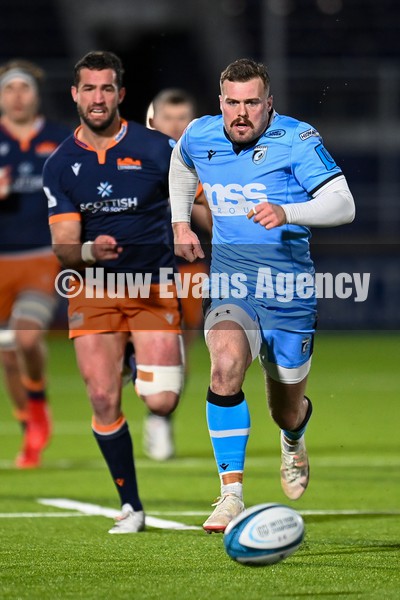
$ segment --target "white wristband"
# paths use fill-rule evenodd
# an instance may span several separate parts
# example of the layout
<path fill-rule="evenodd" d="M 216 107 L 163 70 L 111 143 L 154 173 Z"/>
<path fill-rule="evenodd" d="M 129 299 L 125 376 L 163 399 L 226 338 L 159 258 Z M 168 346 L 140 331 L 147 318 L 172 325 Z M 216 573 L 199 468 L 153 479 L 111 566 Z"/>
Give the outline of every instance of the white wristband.
<path fill-rule="evenodd" d="M 91 265 L 95 263 L 96 259 L 93 253 L 92 245 L 93 246 L 94 245 L 94 241 L 87 241 L 82 244 L 81 251 L 81 257 L 84 262 L 89 265 Z"/>

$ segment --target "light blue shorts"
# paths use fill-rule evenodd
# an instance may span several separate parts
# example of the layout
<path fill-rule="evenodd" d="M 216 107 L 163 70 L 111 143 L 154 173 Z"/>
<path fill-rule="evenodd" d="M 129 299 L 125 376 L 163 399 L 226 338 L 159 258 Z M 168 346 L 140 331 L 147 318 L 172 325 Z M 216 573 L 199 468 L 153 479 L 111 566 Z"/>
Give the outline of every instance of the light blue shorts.
<path fill-rule="evenodd" d="M 273 379 L 287 383 L 296 383 L 304 378 L 310 370 L 316 319 L 316 312 L 313 306 L 309 312 L 290 309 L 268 309 L 255 301 L 228 298 L 230 299 L 214 299 L 205 317 L 205 323 L 204 327 L 206 336 L 213 325 L 222 321 L 232 320 L 242 326 L 248 338 L 253 360 L 258 356 L 262 365 Z"/>

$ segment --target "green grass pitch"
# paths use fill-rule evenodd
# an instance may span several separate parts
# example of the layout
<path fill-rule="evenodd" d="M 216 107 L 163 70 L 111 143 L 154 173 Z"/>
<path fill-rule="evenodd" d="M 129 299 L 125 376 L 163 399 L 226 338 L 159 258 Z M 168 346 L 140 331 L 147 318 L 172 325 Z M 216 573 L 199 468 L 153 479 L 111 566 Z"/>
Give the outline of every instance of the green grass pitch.
<path fill-rule="evenodd" d="M 0 599 L 69 599 L 200 600 L 260 599 L 304 600 L 400 599 L 400 446 L 399 441 L 400 333 L 318 334 L 308 392 L 314 403 L 314 413 L 306 436 L 311 465 L 311 481 L 305 496 L 295 503 L 285 499 L 279 481 L 279 435 L 267 412 L 261 370 L 255 362 L 249 370 L 244 387 L 253 420 L 245 472 L 245 501 L 247 506 L 267 502 L 283 502 L 303 513 L 306 529 L 305 541 L 296 553 L 278 565 L 254 568 L 238 565 L 225 554 L 221 535 L 207 535 L 200 529 L 177 530 L 148 527 L 144 533 L 127 536 L 110 536 L 107 532 L 112 519 L 41 504 L 37 500 L 59 498 L 93 504 L 110 509 L 118 509 L 117 495 L 90 431 L 91 411 L 76 367 L 73 348 L 64 333 L 49 336 L 49 386 L 54 422 L 54 437 L 45 454 L 42 469 L 20 472 L 11 467 L 21 441 L 21 433 L 11 415 L 10 404 L 0 383 Z M 205 395 L 208 384 L 209 359 L 201 336 L 189 354 L 190 373 L 181 403 L 174 418 L 177 458 L 163 464 L 145 459 L 142 449 L 142 425 L 145 409 L 131 386 L 124 388 L 124 408 L 134 440 L 141 495 L 149 516 L 200 527 L 220 489 L 205 421 Z"/>

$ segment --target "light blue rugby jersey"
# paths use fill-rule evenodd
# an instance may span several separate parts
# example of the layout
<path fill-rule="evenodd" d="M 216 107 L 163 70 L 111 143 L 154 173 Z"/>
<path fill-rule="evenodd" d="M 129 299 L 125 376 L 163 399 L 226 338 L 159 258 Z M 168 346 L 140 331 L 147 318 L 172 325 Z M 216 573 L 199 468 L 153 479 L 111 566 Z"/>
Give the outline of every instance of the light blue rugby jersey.
<path fill-rule="evenodd" d="M 213 236 L 212 273 L 244 273 L 247 277 L 246 283 L 249 293 L 253 293 L 258 280 L 260 268 L 269 268 L 275 277 L 277 273 L 314 274 L 314 269 L 309 250 L 310 230 L 306 227 L 288 224 L 269 230 L 247 218 L 249 211 L 258 204 L 267 200 L 272 203 L 283 204 L 304 202 L 310 199 L 313 192 L 330 180 L 342 174 L 340 169 L 325 148 L 318 132 L 308 123 L 275 113 L 272 122 L 263 135 L 255 142 L 236 152 L 234 146 L 225 133 L 222 116 L 205 116 L 194 121 L 186 130 L 181 139 L 181 156 L 188 166 L 196 169 L 213 215 Z"/>

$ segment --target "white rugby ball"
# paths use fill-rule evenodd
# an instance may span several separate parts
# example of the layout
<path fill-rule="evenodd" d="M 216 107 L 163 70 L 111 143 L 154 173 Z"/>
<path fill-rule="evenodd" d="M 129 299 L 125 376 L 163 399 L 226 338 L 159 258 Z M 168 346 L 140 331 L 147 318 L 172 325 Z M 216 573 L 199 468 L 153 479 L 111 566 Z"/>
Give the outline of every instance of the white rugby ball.
<path fill-rule="evenodd" d="M 254 506 L 244 511 L 230 522 L 224 532 L 224 544 L 227 554 L 234 560 L 245 565 L 269 565 L 281 561 L 296 551 L 303 541 L 305 532 L 303 519 L 296 511 L 285 505 L 274 503 L 267 503 Z"/>

